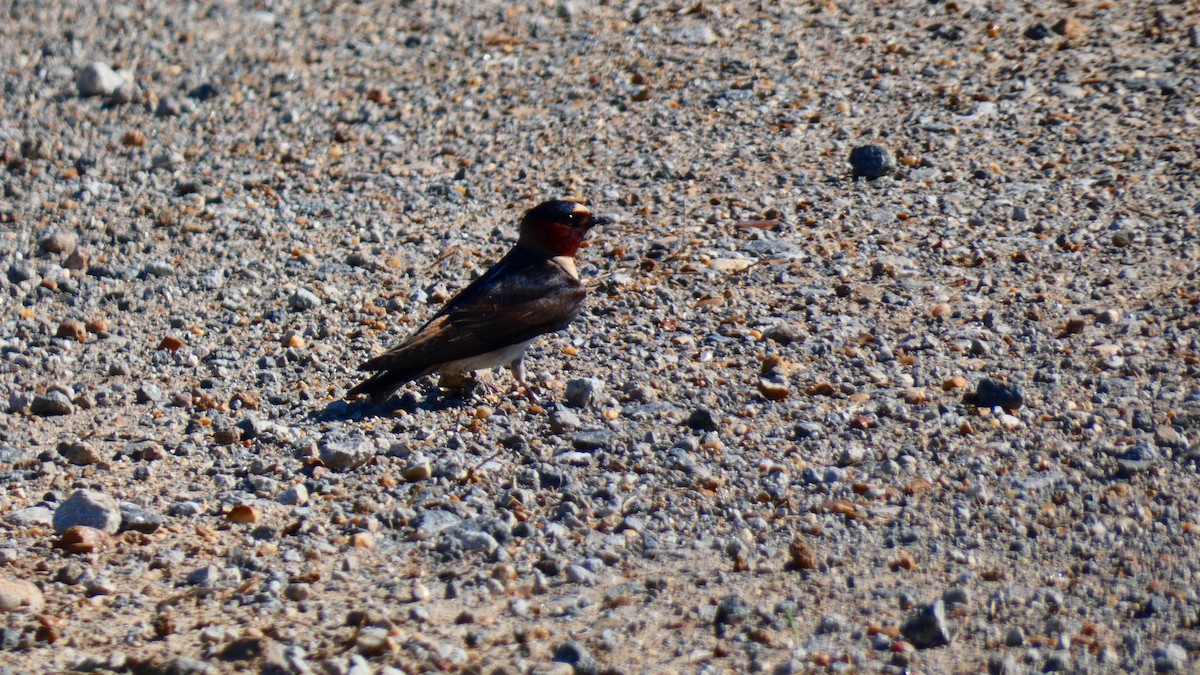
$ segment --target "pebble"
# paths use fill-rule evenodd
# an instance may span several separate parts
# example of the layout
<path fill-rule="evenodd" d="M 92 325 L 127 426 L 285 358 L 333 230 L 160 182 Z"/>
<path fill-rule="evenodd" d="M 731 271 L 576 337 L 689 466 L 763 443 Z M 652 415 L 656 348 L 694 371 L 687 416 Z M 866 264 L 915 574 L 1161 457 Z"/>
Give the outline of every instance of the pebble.
<path fill-rule="evenodd" d="M 559 18 L 569 23 L 575 21 L 579 13 L 579 8 L 578 3 L 573 0 L 559 0 L 556 5 L 556 12 Z"/>
<path fill-rule="evenodd" d="M 291 308 L 300 311 L 306 311 L 320 307 L 322 303 L 321 299 L 312 292 L 304 288 L 300 288 L 288 297 L 288 303 Z"/>
<path fill-rule="evenodd" d="M 1014 657 L 1009 654 L 993 654 L 988 656 L 987 668 L 989 675 L 1019 675 L 1024 672 L 1019 665 Z"/>
<path fill-rule="evenodd" d="M 1188 672 L 1188 653 L 1186 649 L 1176 642 L 1168 642 L 1162 647 L 1154 651 L 1153 658 L 1155 671 L 1161 673 L 1177 673 Z"/>
<path fill-rule="evenodd" d="M 60 323 L 56 331 L 56 337 L 74 340 L 83 343 L 87 342 L 87 332 L 85 324 L 77 319 L 66 319 Z"/>
<path fill-rule="evenodd" d="M 64 531 L 56 544 L 57 547 L 70 554 L 92 554 L 106 549 L 111 546 L 111 537 L 105 532 L 97 528 L 81 525 L 76 525 L 68 528 Z"/>
<path fill-rule="evenodd" d="M 204 505 L 200 502 L 193 500 L 184 500 L 172 505 L 168 510 L 168 514 L 181 517 L 192 517 L 200 515 L 204 512 Z"/>
<path fill-rule="evenodd" d="M 490 553 L 498 548 L 499 544 L 493 536 L 487 533 L 475 530 L 460 528 L 456 528 L 450 531 L 453 541 L 457 543 L 461 549 L 467 552 L 472 552 L 481 551 L 485 553 Z"/>
<path fill-rule="evenodd" d="M 77 490 L 57 507 L 54 513 L 53 520 L 54 530 L 60 534 L 74 526 L 81 525 L 95 528 L 110 534 L 117 533 L 121 523 L 120 507 L 113 498 L 105 494 L 90 490 Z"/>
<path fill-rule="evenodd" d="M 1171 426 L 1163 425 L 1157 425 L 1154 431 L 1154 441 L 1157 446 L 1175 449 L 1186 449 L 1188 444 L 1184 436 Z"/>
<path fill-rule="evenodd" d="M 84 442 L 59 443 L 57 451 L 62 456 L 71 464 L 79 466 L 87 466 L 101 461 L 101 456 L 91 444 Z"/>
<path fill-rule="evenodd" d="M 1056 33 L 1065 37 L 1073 39 L 1080 38 L 1086 35 L 1088 31 L 1088 26 L 1077 18 L 1068 16 L 1061 19 L 1052 26 L 1052 30 Z"/>
<path fill-rule="evenodd" d="M 80 249 L 76 249 L 68 255 L 65 265 L 67 269 L 79 272 L 86 270 L 90 264 L 91 254 L 86 250 Z"/>
<path fill-rule="evenodd" d="M 818 568 L 819 564 L 817 553 L 814 547 L 806 540 L 804 535 L 797 534 L 793 538 L 788 549 L 790 567 L 794 570 L 813 570 Z"/>
<path fill-rule="evenodd" d="M 151 261 L 144 266 L 143 273 L 147 276 L 160 278 L 174 276 L 175 272 L 173 265 L 165 261 Z"/>
<path fill-rule="evenodd" d="M 183 156 L 177 152 L 166 152 L 155 155 L 151 160 L 151 168 L 155 170 L 172 170 L 183 165 L 185 160 Z"/>
<path fill-rule="evenodd" d="M 610 431 L 602 429 L 598 430 L 579 431 L 572 436 L 572 445 L 575 449 L 585 451 L 591 451 L 611 447 L 614 441 L 614 434 Z"/>
<path fill-rule="evenodd" d="M 250 524 L 257 523 L 261 518 L 261 514 L 258 510 L 247 504 L 239 504 L 232 507 L 226 514 L 225 518 L 228 522 L 240 524 Z"/>
<path fill-rule="evenodd" d="M 160 99 L 155 111 L 155 115 L 160 118 L 176 117 L 186 112 L 185 103 L 172 96 L 168 96 Z"/>
<path fill-rule="evenodd" d="M 43 592 L 34 584 L 29 581 L 0 578 L 0 612 L 8 613 L 17 612 L 29 612 L 34 613 L 42 611 L 44 604 Z"/>
<path fill-rule="evenodd" d="M 125 80 L 105 62 L 94 62 L 80 69 L 76 79 L 77 89 L 81 97 L 102 96 L 108 96 L 115 93 Z"/>
<path fill-rule="evenodd" d="M 18 528 L 53 527 L 54 511 L 44 506 L 33 506 L 12 511 L 4 515 L 4 521 Z"/>
<path fill-rule="evenodd" d="M 849 159 L 852 175 L 856 177 L 863 177 L 869 179 L 873 179 L 894 173 L 897 167 L 895 157 L 889 149 L 881 145 L 875 144 L 869 144 L 854 147 L 850 152 Z"/>
<path fill-rule="evenodd" d="M 309 501 L 309 494 L 307 489 L 303 483 L 297 483 L 290 486 L 278 495 L 277 500 L 281 504 L 293 506 L 304 506 Z"/>
<path fill-rule="evenodd" d="M 69 397 L 61 391 L 50 391 L 43 394 L 38 394 L 34 396 L 30 405 L 30 412 L 35 415 L 46 417 L 73 414 L 75 407 Z"/>
<path fill-rule="evenodd" d="M 71 232 L 56 231 L 43 236 L 38 243 L 40 249 L 46 253 L 59 253 L 69 255 L 73 252 L 78 244 L 78 236 Z"/>
<path fill-rule="evenodd" d="M 408 482 L 416 482 L 429 479 L 433 474 L 432 466 L 428 460 L 421 456 L 413 456 L 400 474 Z"/>
<path fill-rule="evenodd" d="M 969 604 L 970 598 L 970 594 L 967 588 L 960 586 L 954 586 L 943 590 L 942 599 L 946 606 L 953 607 L 956 605 L 965 605 Z"/>
<path fill-rule="evenodd" d="M 719 39 L 712 27 L 704 24 L 690 28 L 682 29 L 671 33 L 671 37 L 678 43 L 686 45 L 714 45 Z"/>
<path fill-rule="evenodd" d="M 151 511 L 131 502 L 122 502 L 119 507 L 121 519 L 120 531 L 134 531 L 149 534 L 156 532 L 163 524 L 163 517 L 157 513 Z"/>
<path fill-rule="evenodd" d="M 1018 385 L 999 382 L 990 378 L 984 378 L 979 381 L 975 392 L 970 397 L 969 402 L 979 407 L 986 408 L 1000 407 L 1006 410 L 1014 410 L 1022 406 L 1024 401 L 1021 389 Z"/>
<path fill-rule="evenodd" d="M 824 428 L 821 424 L 814 422 L 805 422 L 799 422 L 793 427 L 794 434 L 798 439 L 819 438 L 824 435 Z"/>
<path fill-rule="evenodd" d="M 37 276 L 36 270 L 31 262 L 24 260 L 16 260 L 10 264 L 7 272 L 7 276 L 10 282 L 17 284 L 33 279 Z"/>
<path fill-rule="evenodd" d="M 374 443 L 360 434 L 355 434 L 345 437 L 328 435 L 319 444 L 319 455 L 321 460 L 326 466 L 335 471 L 350 471 L 366 463 L 376 456 L 376 448 Z"/>
<path fill-rule="evenodd" d="M 366 656 L 379 656 L 389 650 L 389 638 L 387 628 L 367 627 L 360 630 L 355 640 L 355 645 L 359 652 Z"/>
<path fill-rule="evenodd" d="M 555 433 L 559 434 L 579 429 L 583 425 L 577 414 L 570 410 L 561 406 L 556 406 L 551 411 L 549 415 L 549 423 L 551 430 Z"/>
<path fill-rule="evenodd" d="M 568 582 L 572 583 L 587 584 L 589 585 L 595 583 L 595 575 L 584 567 L 579 565 L 569 565 L 566 570 L 566 577 Z"/>
<path fill-rule="evenodd" d="M 790 394 L 790 390 L 784 378 L 772 376 L 774 377 L 760 377 L 757 386 L 759 393 L 766 399 L 772 401 L 780 401 L 788 398 Z"/>
<path fill-rule="evenodd" d="M 1042 670 L 1043 673 L 1050 672 L 1065 672 L 1071 670 L 1070 664 L 1071 660 L 1070 653 L 1064 650 L 1056 650 L 1049 653 L 1043 663 Z"/>
<path fill-rule="evenodd" d="M 68 562 L 57 570 L 54 579 L 57 582 L 72 586 L 78 585 L 93 577 L 94 573 L 90 568 L 76 562 Z"/>
<path fill-rule="evenodd" d="M 841 633 L 847 629 L 849 623 L 845 617 L 836 613 L 830 613 L 822 616 L 816 628 L 817 635 L 829 635 Z"/>
<path fill-rule="evenodd" d="M 604 382 L 597 378 L 588 377 L 570 380 L 566 385 L 565 400 L 568 405 L 578 408 L 590 407 L 602 394 L 604 390 Z"/>
<path fill-rule="evenodd" d="M 710 409 L 701 407 L 694 409 L 687 418 L 686 422 L 687 426 L 696 429 L 710 431 L 714 431 L 719 428 L 718 415 Z"/>
<path fill-rule="evenodd" d="M 838 459 L 838 465 L 843 467 L 861 463 L 866 458 L 866 449 L 858 445 L 848 445 L 841 450 Z"/>
<path fill-rule="evenodd" d="M 152 383 L 144 383 L 135 390 L 135 399 L 137 403 L 157 403 L 161 402 L 166 398 L 160 387 Z"/>
<path fill-rule="evenodd" d="M 206 588 L 211 588 L 222 582 L 225 575 L 221 568 L 212 564 L 207 564 L 195 569 L 186 575 L 186 580 L 189 584 Z"/>
<path fill-rule="evenodd" d="M 741 597 L 735 595 L 725 597 L 718 605 L 713 620 L 717 638 L 725 637 L 730 627 L 741 623 L 749 617 L 751 611 L 749 606 Z"/>
<path fill-rule="evenodd" d="M 953 631 L 947 621 L 945 614 L 945 607 L 942 600 L 938 599 L 911 616 L 903 625 L 901 631 L 916 647 L 923 649 L 949 645 L 953 637 Z"/>
<path fill-rule="evenodd" d="M 201 101 L 206 101 L 220 96 L 222 92 L 221 88 L 218 84 L 210 82 L 205 82 L 195 87 L 188 92 L 188 97 Z"/>
<path fill-rule="evenodd" d="M 1028 39 L 1038 41 L 1045 40 L 1053 35 L 1053 31 L 1043 23 L 1039 22 L 1031 25 L 1024 31 L 1023 35 Z"/>
<path fill-rule="evenodd" d="M 554 653 L 554 661 L 572 666 L 576 675 L 596 675 L 599 671 L 599 665 L 583 645 L 575 641 L 565 641 L 556 647 Z"/>
<path fill-rule="evenodd" d="M 108 103 L 116 105 L 122 105 L 130 103 L 137 99 L 139 95 L 139 86 L 132 78 L 123 77 L 120 85 L 107 98 Z"/>
<path fill-rule="evenodd" d="M 804 332 L 799 326 L 789 323 L 779 323 L 771 326 L 762 332 L 763 339 L 771 340 L 783 346 L 791 345 L 793 343 L 801 342 L 804 338 Z"/>

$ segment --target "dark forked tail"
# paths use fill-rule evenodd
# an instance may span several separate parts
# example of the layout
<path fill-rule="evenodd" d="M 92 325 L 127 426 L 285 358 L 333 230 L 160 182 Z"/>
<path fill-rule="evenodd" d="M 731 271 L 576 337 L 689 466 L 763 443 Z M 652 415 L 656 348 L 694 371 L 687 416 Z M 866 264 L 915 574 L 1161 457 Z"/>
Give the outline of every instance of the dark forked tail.
<path fill-rule="evenodd" d="M 378 371 L 346 392 L 344 398 L 349 399 L 362 395 L 374 401 L 384 401 L 402 385 L 427 373 L 429 370 L 395 369 Z"/>

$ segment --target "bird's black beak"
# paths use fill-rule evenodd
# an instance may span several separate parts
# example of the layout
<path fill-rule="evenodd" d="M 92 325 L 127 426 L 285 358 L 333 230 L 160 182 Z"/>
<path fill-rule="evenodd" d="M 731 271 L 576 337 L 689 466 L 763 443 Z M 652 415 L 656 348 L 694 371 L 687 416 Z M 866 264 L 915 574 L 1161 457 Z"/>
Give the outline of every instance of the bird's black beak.
<path fill-rule="evenodd" d="M 599 226 L 607 226 L 612 224 L 612 219 L 608 217 L 599 215 L 595 215 L 588 221 L 588 229 Z"/>

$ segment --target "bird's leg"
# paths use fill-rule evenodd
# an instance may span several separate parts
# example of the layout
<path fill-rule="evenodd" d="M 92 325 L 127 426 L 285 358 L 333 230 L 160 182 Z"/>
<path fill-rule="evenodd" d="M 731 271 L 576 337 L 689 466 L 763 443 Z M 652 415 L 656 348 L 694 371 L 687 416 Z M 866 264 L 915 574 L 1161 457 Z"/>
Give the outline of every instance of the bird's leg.
<path fill-rule="evenodd" d="M 527 397 L 533 403 L 539 403 L 533 386 L 527 383 L 525 379 L 525 373 L 523 361 L 525 355 L 522 353 L 509 364 L 510 369 L 514 378 L 519 385 L 524 388 Z"/>

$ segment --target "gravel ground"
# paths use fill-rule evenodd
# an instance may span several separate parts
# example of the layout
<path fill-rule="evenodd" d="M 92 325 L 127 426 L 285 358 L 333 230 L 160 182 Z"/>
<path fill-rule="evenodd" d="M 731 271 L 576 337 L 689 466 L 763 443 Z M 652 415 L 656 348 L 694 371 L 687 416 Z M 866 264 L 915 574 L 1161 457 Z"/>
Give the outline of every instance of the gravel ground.
<path fill-rule="evenodd" d="M 279 673 L 1005 672 L 1194 672 L 1200 652 L 1200 386 L 1200 225 L 1197 10 L 1188 3 L 1110 2 L 478 2 L 31 2 L 3 2 L 0 231 L 0 672 Z M 544 393 L 541 407 L 511 392 L 507 373 L 494 374 L 501 391 L 441 389 L 428 377 L 385 406 L 341 402 L 359 363 L 404 336 L 513 244 L 521 211 L 550 197 L 581 197 L 618 224 L 593 233 L 579 265 L 593 289 L 589 307 L 572 328 L 535 343 L 527 365 Z"/>

